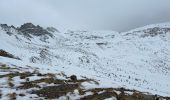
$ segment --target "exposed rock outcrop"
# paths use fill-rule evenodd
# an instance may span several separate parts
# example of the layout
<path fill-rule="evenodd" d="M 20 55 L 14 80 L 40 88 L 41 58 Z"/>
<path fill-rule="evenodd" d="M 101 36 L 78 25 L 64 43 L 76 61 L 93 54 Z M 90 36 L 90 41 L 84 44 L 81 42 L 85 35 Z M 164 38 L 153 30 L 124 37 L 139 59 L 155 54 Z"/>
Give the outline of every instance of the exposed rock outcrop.
<path fill-rule="evenodd" d="M 16 57 L 13 55 L 5 51 L 0 49 L 0 56 L 5 57 L 16 59 L 20 60 L 20 58 Z"/>
<path fill-rule="evenodd" d="M 52 33 L 56 32 L 59 32 L 56 28 L 52 27 L 47 27 L 46 30 L 50 32 L 54 32 Z"/>
<path fill-rule="evenodd" d="M 16 29 L 19 31 L 24 34 L 29 35 L 33 35 L 37 36 L 48 35 L 51 37 L 53 37 L 53 35 L 49 32 L 40 26 L 39 25 L 35 26 L 34 24 L 30 23 L 26 23 L 22 25 L 18 28 Z"/>

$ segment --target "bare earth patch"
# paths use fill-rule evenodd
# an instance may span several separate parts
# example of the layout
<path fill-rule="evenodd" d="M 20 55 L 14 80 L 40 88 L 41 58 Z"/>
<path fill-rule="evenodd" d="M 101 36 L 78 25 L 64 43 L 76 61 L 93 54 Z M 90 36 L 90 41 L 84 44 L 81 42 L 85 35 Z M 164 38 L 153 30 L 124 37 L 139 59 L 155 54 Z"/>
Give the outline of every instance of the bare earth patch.
<path fill-rule="evenodd" d="M 38 72 L 34 70 L 33 68 L 31 72 L 27 71 L 23 71 L 22 68 L 13 68 L 6 65 L 1 65 L 0 68 L 0 73 L 2 73 L 5 68 L 5 72 L 8 72 L 8 74 L 0 75 L 0 79 L 5 78 L 7 78 L 8 88 L 11 89 L 15 90 L 14 92 L 6 94 L 10 100 L 17 100 L 17 97 L 21 98 L 29 95 L 29 98 L 35 99 L 39 98 L 40 99 L 58 99 L 64 96 L 68 98 L 72 98 L 72 96 L 77 95 L 78 95 L 77 99 L 84 100 L 103 100 L 109 98 L 114 98 L 117 100 L 159 100 L 161 99 L 170 100 L 170 97 L 163 97 L 146 93 L 141 92 L 139 91 L 122 88 L 99 88 L 85 89 L 82 85 L 82 83 L 86 82 L 90 83 L 92 82 L 96 84 L 96 85 L 101 84 L 97 82 L 97 81 L 83 77 L 79 79 L 74 75 L 68 77 L 68 76 L 63 73 L 46 73 L 46 74 Z M 3 88 L 7 88 L 5 84 L 1 83 L 0 91 Z M 17 84 L 16 85 L 14 78 L 18 78 L 17 82 L 18 81 L 22 80 L 23 81 Z M 66 78 L 61 79 L 56 77 L 59 76 L 62 75 Z M 4 96 L 1 91 L 0 94 L 0 99 Z M 38 77 L 35 79 L 30 81 L 30 77 L 31 79 L 33 77 Z M 77 92 L 79 93 L 75 93 L 75 90 L 79 91 Z M 34 97 L 30 96 L 32 95 L 36 95 Z M 92 94 L 87 94 L 90 92 Z M 18 92 L 18 91 L 22 91 L 23 92 Z"/>

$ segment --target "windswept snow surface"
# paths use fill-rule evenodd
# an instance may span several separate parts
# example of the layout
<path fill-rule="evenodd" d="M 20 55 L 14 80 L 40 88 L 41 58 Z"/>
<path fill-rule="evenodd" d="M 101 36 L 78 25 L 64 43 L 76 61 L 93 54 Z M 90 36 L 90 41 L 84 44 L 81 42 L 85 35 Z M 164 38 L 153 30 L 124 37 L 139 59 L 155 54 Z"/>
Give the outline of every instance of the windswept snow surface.
<path fill-rule="evenodd" d="M 98 31 L 94 32 L 80 31 L 69 31 L 65 33 L 53 33 L 54 37 L 50 37 L 46 42 L 41 41 L 41 36 L 32 36 L 32 39 L 18 33 L 15 29 L 11 28 L 10 30 L 12 35 L 7 34 L 7 31 L 0 27 L 0 49 L 4 50 L 20 58 L 21 60 L 12 59 L 4 57 L 0 57 L 0 62 L 10 65 L 15 65 L 24 67 L 29 66 L 40 68 L 40 72 L 52 72 L 56 73 L 61 71 L 69 75 L 75 74 L 79 77 L 84 76 L 97 80 L 101 84 L 97 87 L 119 87 L 119 86 L 131 89 L 135 89 L 140 91 L 147 92 L 164 96 L 170 96 L 170 31 L 161 30 L 163 28 L 170 28 L 170 24 L 166 23 L 166 24 L 146 26 L 147 27 L 140 28 L 127 32 L 121 33 L 109 31 Z M 150 29 L 154 29 L 155 27 L 159 27 L 161 32 L 163 33 L 153 36 L 149 36 L 145 30 Z M 96 87 L 96 85 L 84 84 L 85 88 L 92 88 Z"/>

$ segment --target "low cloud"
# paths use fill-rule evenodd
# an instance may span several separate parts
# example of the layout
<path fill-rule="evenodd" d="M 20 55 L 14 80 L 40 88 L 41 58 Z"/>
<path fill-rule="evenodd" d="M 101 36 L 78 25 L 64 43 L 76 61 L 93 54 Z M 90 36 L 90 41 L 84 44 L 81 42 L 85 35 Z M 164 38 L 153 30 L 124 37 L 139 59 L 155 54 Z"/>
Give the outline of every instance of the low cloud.
<path fill-rule="evenodd" d="M 74 29 L 93 30 L 107 30 L 126 31 L 131 29 L 149 24 L 157 23 L 168 22 L 170 21 L 170 11 L 169 13 L 170 5 L 170 0 L 1 0 L 0 3 L 0 23 L 4 23 L 18 25 L 22 24 L 25 22 L 31 22 L 45 26 L 53 26 L 59 29 L 60 30 L 71 29 L 76 30 Z"/>

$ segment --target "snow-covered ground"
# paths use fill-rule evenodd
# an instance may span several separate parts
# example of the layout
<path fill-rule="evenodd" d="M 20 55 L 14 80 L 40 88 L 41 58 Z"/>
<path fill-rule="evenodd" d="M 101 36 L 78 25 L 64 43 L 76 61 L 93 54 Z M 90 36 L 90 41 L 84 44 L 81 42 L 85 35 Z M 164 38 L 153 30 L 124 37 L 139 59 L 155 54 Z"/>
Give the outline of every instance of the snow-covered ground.
<path fill-rule="evenodd" d="M 53 33 L 54 37 L 49 37 L 46 42 L 41 41 L 42 36 L 32 36 L 32 38 L 29 38 L 21 34 L 18 34 L 18 31 L 12 28 L 11 27 L 9 31 L 13 34 L 9 35 L 4 29 L 0 27 L 0 49 L 4 50 L 20 58 L 22 60 L 19 60 L 3 57 L 0 56 L 0 63 L 6 64 L 11 66 L 14 65 L 24 67 L 30 66 L 34 68 L 39 68 L 39 71 L 43 73 L 49 72 L 58 73 L 63 72 L 69 76 L 74 74 L 80 78 L 83 76 L 96 80 L 101 84 L 97 85 L 89 84 L 84 84 L 84 87 L 88 88 L 103 87 L 125 87 L 125 88 L 138 90 L 144 92 L 148 92 L 153 94 L 157 94 L 163 96 L 170 96 L 170 30 L 168 30 L 170 26 L 169 22 L 164 24 L 156 25 L 152 25 L 121 33 L 109 31 L 98 31 L 94 32 L 80 31 L 69 31 L 65 33 L 59 33 L 57 32 Z M 152 32 L 161 33 L 154 35 L 148 35 Z"/>

